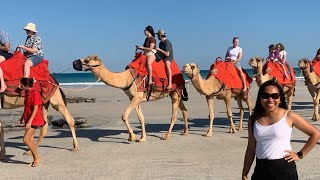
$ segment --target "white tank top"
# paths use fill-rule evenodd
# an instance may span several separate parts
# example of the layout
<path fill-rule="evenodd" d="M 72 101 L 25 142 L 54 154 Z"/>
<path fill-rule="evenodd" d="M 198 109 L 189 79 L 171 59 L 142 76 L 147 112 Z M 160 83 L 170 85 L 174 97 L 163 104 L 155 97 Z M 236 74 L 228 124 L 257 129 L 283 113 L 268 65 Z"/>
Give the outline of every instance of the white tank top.
<path fill-rule="evenodd" d="M 290 143 L 291 137 L 292 128 L 288 125 L 286 120 L 287 116 L 287 111 L 282 119 L 277 122 L 271 125 L 268 126 L 264 126 L 260 125 L 256 120 L 254 123 L 253 133 L 256 140 L 256 157 L 259 159 L 281 159 L 286 154 L 285 150 L 292 150 Z"/>

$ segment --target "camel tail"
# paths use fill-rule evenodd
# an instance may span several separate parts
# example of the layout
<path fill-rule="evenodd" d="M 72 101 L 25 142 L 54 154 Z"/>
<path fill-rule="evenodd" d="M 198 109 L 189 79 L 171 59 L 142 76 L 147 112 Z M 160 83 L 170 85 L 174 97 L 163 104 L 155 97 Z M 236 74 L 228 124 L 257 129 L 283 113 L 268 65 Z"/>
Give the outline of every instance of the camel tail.
<path fill-rule="evenodd" d="M 64 102 L 65 106 L 67 107 L 67 99 L 65 94 L 61 88 L 59 87 L 60 92 Z M 51 76 L 53 80 L 54 80 L 57 85 L 59 85 L 59 83 L 55 78 Z"/>

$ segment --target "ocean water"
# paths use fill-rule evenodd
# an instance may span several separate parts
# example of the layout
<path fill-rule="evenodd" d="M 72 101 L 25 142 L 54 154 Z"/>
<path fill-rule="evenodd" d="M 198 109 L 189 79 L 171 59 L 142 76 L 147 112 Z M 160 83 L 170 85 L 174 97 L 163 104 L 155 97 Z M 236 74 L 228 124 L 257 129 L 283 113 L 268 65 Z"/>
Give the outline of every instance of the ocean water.
<path fill-rule="evenodd" d="M 58 81 L 60 85 L 71 86 L 92 85 L 94 82 L 95 84 L 96 85 L 104 85 L 104 83 L 100 82 L 96 82 L 97 80 L 95 76 L 90 72 L 83 72 L 79 73 L 66 73 L 56 74 L 52 74 L 52 78 L 53 77 Z M 296 75 L 297 79 L 303 79 L 303 77 L 299 68 L 294 68 L 296 72 Z M 201 70 L 200 72 L 203 78 L 206 78 L 209 72 L 209 70 Z M 253 73 L 252 69 L 245 69 L 247 73 L 248 73 L 250 77 L 253 77 Z M 184 73 L 183 75 L 185 80 L 187 80 L 189 79 Z"/>

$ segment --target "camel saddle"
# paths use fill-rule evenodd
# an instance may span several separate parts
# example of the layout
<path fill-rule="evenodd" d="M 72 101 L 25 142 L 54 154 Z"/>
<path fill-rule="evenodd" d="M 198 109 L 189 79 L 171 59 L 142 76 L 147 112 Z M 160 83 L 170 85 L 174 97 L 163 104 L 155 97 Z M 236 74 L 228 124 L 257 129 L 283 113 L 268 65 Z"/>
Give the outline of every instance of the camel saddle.
<path fill-rule="evenodd" d="M 172 89 L 169 90 L 165 88 L 168 86 L 168 80 L 165 67 L 165 64 L 163 60 L 158 60 L 160 61 L 155 61 L 152 63 L 152 67 L 153 91 L 172 91 L 176 89 L 177 89 L 180 94 L 185 84 L 185 81 L 181 72 L 175 60 L 172 60 L 171 64 L 172 78 Z M 139 93 L 140 92 L 147 92 L 148 89 L 147 84 L 148 74 L 146 64 L 147 64 L 146 57 L 146 56 L 139 52 L 140 53 L 136 53 L 135 58 L 127 67 L 128 69 L 132 69 L 131 72 L 132 76 L 137 78 L 136 79 L 135 84 L 137 85 Z"/>
<path fill-rule="evenodd" d="M 285 77 L 284 74 L 285 73 L 280 63 L 275 61 L 267 61 L 263 67 L 263 74 L 265 74 L 267 73 L 275 78 L 279 84 L 283 86 L 287 86 L 290 84 L 294 84 L 296 80 L 295 71 L 291 66 L 288 65 L 285 65 L 285 70 L 288 76 L 288 78 Z M 291 74 L 290 72 L 289 74 L 289 70 L 288 66 L 290 67 Z"/>
<path fill-rule="evenodd" d="M 317 74 L 319 77 L 320 75 L 320 61 L 317 60 L 313 60 L 311 63 L 311 70 Z"/>
<path fill-rule="evenodd" d="M 23 97 L 25 96 L 25 92 L 19 88 L 20 80 L 23 76 L 24 64 L 26 58 L 20 51 L 16 51 L 12 57 L 5 61 L 0 64 L 1 69 L 2 67 L 4 79 L 7 86 L 6 90 L 2 93 L 2 98 L 10 97 L 17 97 L 15 96 Z M 58 84 L 50 75 L 48 68 L 48 60 L 42 60 L 41 63 L 35 66 L 30 68 L 30 77 L 36 80 L 33 85 L 33 88 L 39 91 L 42 96 L 42 100 L 44 104 L 47 103 L 56 90 Z"/>
<path fill-rule="evenodd" d="M 219 81 L 226 85 L 226 89 L 230 89 L 233 93 L 240 93 L 243 88 L 243 84 L 239 75 L 233 63 L 229 61 L 227 62 L 218 57 L 215 62 L 215 63 L 211 65 L 210 70 L 207 76 L 208 79 L 211 76 L 215 76 Z M 249 87 L 253 80 L 252 79 L 244 69 L 242 69 L 243 72 L 246 79 L 246 83 L 247 87 Z"/>

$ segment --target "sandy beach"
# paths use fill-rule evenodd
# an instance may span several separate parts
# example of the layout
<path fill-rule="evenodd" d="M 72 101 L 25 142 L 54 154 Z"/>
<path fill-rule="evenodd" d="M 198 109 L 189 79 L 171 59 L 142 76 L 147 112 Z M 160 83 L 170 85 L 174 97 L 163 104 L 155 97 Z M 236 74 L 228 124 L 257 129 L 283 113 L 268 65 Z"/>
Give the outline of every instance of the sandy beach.
<path fill-rule="evenodd" d="M 189 101 L 185 102 L 189 115 L 190 134 L 186 136 L 179 135 L 183 130 L 183 121 L 181 111 L 178 115 L 178 120 L 175 125 L 170 140 L 166 141 L 160 140 L 168 129 L 171 115 L 171 100 L 167 98 L 158 101 L 143 103 L 142 108 L 146 121 L 147 143 L 127 142 L 128 135 L 126 127 L 121 118 L 121 114 L 128 104 L 129 100 L 122 90 L 106 86 L 94 86 L 84 91 L 76 92 L 64 90 L 67 97 L 78 96 L 90 98 L 97 98 L 95 103 L 87 103 L 69 104 L 68 108 L 73 117 L 84 117 L 93 127 L 80 129 L 76 131 L 80 148 L 80 152 L 71 152 L 72 140 L 70 130 L 65 128 L 50 128 L 43 142 L 38 148 L 41 158 L 40 166 L 36 168 L 26 167 L 32 161 L 32 157 L 22 155 L 26 148 L 22 141 L 24 128 L 5 128 L 6 158 L 0 162 L 0 179 L 131 179 L 235 179 L 240 179 L 247 142 L 247 121 L 249 114 L 246 109 L 244 121 L 244 130 L 233 134 L 229 134 L 229 122 L 226 115 L 225 105 L 223 101 L 215 100 L 215 117 L 212 137 L 204 137 L 200 135 L 206 132 L 209 124 L 207 104 L 204 97 L 199 94 L 190 83 Z M 320 142 L 304 159 L 296 162 L 300 179 L 320 179 Z M 293 110 L 301 115 L 319 128 L 320 122 L 314 122 L 310 120 L 313 113 L 313 103 L 305 85 L 302 81 L 297 83 L 296 94 L 293 100 Z M 1 121 L 5 123 L 16 122 L 24 109 L 18 109 L 0 111 Z M 306 141 L 307 136 L 294 129 L 292 135 L 292 144 L 293 150 L 298 151 Z M 138 138 L 140 138 L 141 128 L 135 112 L 128 118 Z M 239 111 L 234 100 L 232 107 L 235 125 L 239 123 Z M 258 88 L 255 82 L 251 86 L 251 100 L 254 105 Z M 59 113 L 50 108 L 49 114 L 56 118 L 62 118 Z M 251 175 L 253 171 L 254 163 L 249 174 Z M 39 130 L 35 133 L 38 137 Z"/>

